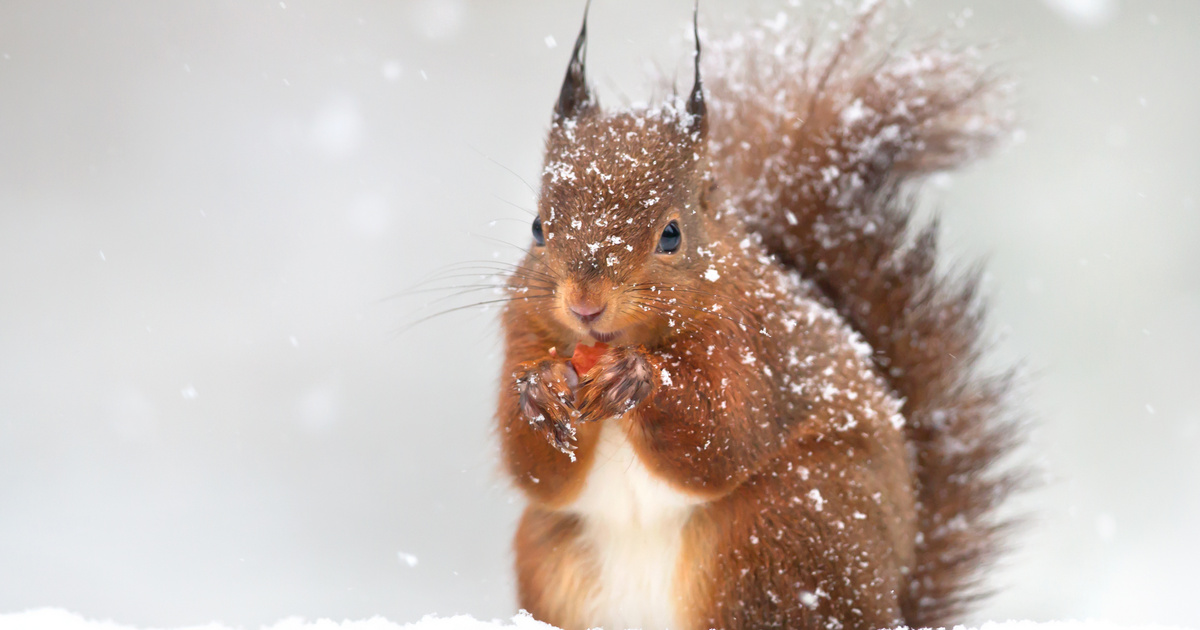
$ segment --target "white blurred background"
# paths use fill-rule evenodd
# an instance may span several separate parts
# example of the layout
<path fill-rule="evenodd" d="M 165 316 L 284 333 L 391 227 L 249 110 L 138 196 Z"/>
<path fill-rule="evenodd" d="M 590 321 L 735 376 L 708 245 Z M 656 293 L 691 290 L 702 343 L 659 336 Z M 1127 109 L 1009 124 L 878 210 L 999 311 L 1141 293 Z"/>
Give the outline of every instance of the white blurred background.
<path fill-rule="evenodd" d="M 515 609 L 508 543 L 520 502 L 500 478 L 490 429 L 499 347 L 492 313 L 454 313 L 398 335 L 422 301 L 388 297 L 454 261 L 516 258 L 516 250 L 489 239 L 526 243 L 532 195 L 519 178 L 537 180 L 542 139 L 581 14 L 582 2 L 220 0 L 69 2 L 58 0 L 5 0 L 0 6 L 0 612 L 50 605 L 133 624 L 168 626 L 216 620 L 251 626 L 290 615 L 414 620 L 427 613 L 508 616 Z M 994 158 L 926 188 L 929 206 L 944 213 L 949 252 L 965 258 L 988 256 L 1000 357 L 1024 359 L 1036 378 L 1026 404 L 1042 418 L 1031 451 L 1047 472 L 1047 485 L 1020 503 L 1037 514 L 995 582 L 1002 591 L 976 619 L 1089 617 L 1200 626 L 1200 366 L 1200 3 L 1190 0 L 919 0 L 903 15 L 912 34 L 942 30 L 958 41 L 998 41 L 992 56 L 1017 80 L 1024 139 Z M 596 0 L 592 12 L 589 69 L 607 103 L 648 97 L 644 59 L 688 84 L 687 1 Z M 702 20 L 714 34 L 750 15 L 773 17 L 776 4 L 703 0 Z"/>

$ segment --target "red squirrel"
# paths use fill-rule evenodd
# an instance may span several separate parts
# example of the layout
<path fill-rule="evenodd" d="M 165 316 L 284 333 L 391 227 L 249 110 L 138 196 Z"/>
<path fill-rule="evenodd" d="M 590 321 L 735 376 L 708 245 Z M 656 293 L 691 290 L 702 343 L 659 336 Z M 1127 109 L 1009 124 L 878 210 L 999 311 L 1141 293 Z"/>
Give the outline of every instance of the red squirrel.
<path fill-rule="evenodd" d="M 963 53 L 934 45 L 909 51 L 875 48 L 869 33 L 878 11 L 869 8 L 825 51 L 776 24 L 736 36 L 706 52 L 703 83 L 698 29 L 692 91 L 656 105 L 613 111 L 601 108 L 585 78 L 586 13 L 552 117 L 531 246 L 507 284 L 510 297 L 501 318 L 505 344 L 497 418 L 504 465 L 528 501 L 514 541 L 519 604 L 539 619 L 568 630 L 802 628 L 833 630 L 955 624 L 979 594 L 980 571 L 997 552 L 1004 525 L 993 513 L 1016 479 L 995 469 L 1017 439 L 1006 409 L 1007 378 L 982 372 L 977 273 L 946 275 L 936 270 L 936 227 L 911 230 L 911 182 L 922 175 L 960 165 L 988 146 L 1004 126 L 995 83 Z"/>

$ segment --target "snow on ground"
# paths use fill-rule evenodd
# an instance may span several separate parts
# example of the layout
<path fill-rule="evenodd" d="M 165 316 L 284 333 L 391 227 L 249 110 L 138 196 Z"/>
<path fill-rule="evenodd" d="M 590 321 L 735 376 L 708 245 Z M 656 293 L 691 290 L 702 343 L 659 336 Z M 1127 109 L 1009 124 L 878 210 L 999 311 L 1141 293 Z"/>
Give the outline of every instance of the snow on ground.
<path fill-rule="evenodd" d="M 523 611 L 508 622 L 497 621 L 485 622 L 466 616 L 459 616 L 439 618 L 430 616 L 414 623 L 400 624 L 378 617 L 365 620 L 335 622 L 330 620 L 307 621 L 297 618 L 284 619 L 270 626 L 264 626 L 261 630 L 555 630 L 550 625 L 537 621 Z M 46 608 L 18 613 L 0 614 L 0 630 L 137 630 L 133 627 L 110 621 L 88 620 L 79 615 L 58 609 Z M 1121 625 L 1104 621 L 1062 621 L 1052 622 L 1009 621 L 984 623 L 976 629 L 956 625 L 955 630 L 1185 630 L 1168 626 L 1144 625 Z M 183 628 L 177 630 L 233 630 L 229 626 L 214 623 Z"/>
<path fill-rule="evenodd" d="M 468 616 L 459 616 L 438 618 L 430 616 L 414 623 L 400 624 L 378 617 L 362 620 L 336 622 L 326 619 L 308 621 L 298 618 L 290 618 L 279 621 L 269 626 L 263 626 L 261 630 L 555 630 L 553 626 L 537 621 L 530 615 L 523 613 L 512 618 L 510 622 L 492 621 L 480 621 Z M 0 630 L 139 630 L 134 627 L 111 621 L 88 620 L 79 615 L 59 609 L 45 608 L 20 613 L 0 614 Z M 217 623 L 190 626 L 176 630 L 233 630 L 233 627 Z"/>

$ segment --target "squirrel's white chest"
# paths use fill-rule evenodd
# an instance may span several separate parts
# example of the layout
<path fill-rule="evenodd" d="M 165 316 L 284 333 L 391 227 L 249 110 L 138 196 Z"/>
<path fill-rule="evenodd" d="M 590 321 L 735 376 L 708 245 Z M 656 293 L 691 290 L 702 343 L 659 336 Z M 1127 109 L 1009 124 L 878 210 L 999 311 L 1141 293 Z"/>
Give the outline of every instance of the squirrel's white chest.
<path fill-rule="evenodd" d="M 694 508 L 700 501 L 673 488 L 650 473 L 631 446 L 619 421 L 612 419 L 604 422 L 592 465 L 582 492 L 569 509 L 582 517 L 584 543 L 592 549 L 597 566 L 597 586 L 587 605 L 595 620 L 588 622 L 610 630 L 637 628 L 644 630 L 684 630 L 677 615 L 678 597 L 676 592 L 684 528 Z"/>

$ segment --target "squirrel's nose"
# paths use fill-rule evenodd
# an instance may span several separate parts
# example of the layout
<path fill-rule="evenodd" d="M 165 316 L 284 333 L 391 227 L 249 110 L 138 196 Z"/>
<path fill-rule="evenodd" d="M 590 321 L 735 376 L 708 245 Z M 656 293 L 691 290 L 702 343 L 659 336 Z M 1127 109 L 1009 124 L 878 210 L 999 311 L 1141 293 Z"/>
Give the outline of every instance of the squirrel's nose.
<path fill-rule="evenodd" d="M 606 309 L 606 304 L 597 305 L 579 304 L 573 304 L 569 306 L 570 311 L 584 323 L 591 323 L 600 317 Z"/>

